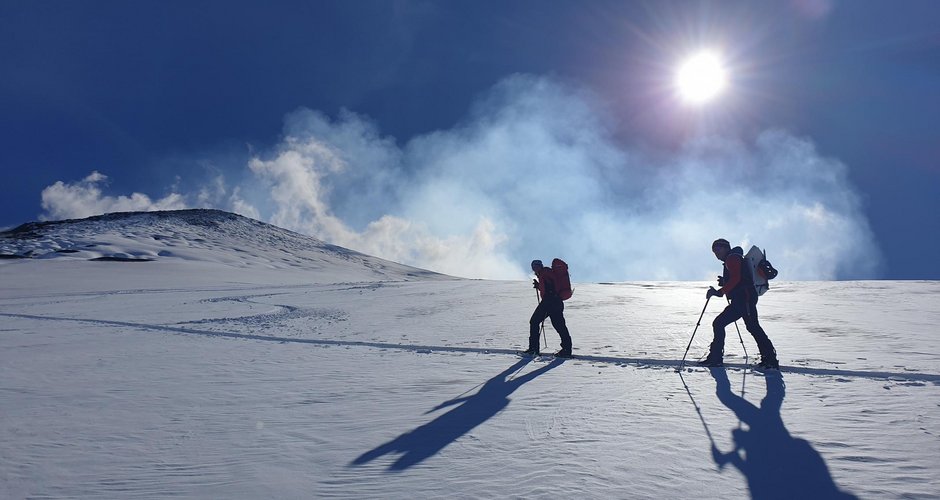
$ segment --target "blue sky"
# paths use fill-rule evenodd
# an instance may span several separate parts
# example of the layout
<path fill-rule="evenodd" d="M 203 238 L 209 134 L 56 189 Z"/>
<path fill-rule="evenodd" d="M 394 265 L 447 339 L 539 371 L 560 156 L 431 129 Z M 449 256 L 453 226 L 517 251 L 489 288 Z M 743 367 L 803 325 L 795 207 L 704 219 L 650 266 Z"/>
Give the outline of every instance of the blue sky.
<path fill-rule="evenodd" d="M 792 279 L 940 279 L 940 261 L 932 258 L 940 241 L 940 4 L 931 0 L 902 2 L 813 0 L 762 2 L 485 1 L 425 2 L 362 1 L 272 2 L 24 2 L 0 0 L 0 163 L 3 169 L 1 227 L 33 220 L 86 216 L 99 211 L 207 206 L 234 211 L 384 257 L 458 274 L 485 277 L 520 277 L 530 259 L 564 255 L 585 280 L 705 278 L 714 272 L 709 243 L 716 237 L 767 247 L 771 259 Z M 677 100 L 671 83 L 678 61 L 702 46 L 720 51 L 727 64 L 731 86 L 714 101 L 695 109 Z"/>

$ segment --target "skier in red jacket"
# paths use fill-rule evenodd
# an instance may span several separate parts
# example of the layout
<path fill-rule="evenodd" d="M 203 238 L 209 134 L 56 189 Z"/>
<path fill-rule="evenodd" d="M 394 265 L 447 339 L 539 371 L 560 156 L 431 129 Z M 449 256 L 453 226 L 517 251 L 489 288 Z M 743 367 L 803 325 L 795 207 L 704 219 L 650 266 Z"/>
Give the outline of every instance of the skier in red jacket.
<path fill-rule="evenodd" d="M 533 282 L 533 286 L 539 290 L 541 300 L 530 319 L 530 326 L 529 347 L 523 354 L 535 356 L 539 355 L 539 326 L 546 318 L 550 318 L 552 325 L 561 338 L 561 349 L 554 356 L 559 357 L 572 357 L 572 342 L 563 313 L 564 309 L 564 304 L 556 287 L 555 275 L 550 267 L 544 267 L 541 260 L 532 260 L 531 267 L 537 278 Z"/>

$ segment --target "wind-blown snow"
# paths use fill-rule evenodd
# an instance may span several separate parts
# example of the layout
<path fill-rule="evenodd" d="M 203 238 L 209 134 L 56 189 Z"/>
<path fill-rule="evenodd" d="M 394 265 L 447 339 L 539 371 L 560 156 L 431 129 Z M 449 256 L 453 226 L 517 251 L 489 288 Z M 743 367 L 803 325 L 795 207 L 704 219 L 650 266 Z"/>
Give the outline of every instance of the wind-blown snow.
<path fill-rule="evenodd" d="M 579 283 L 565 310 L 578 358 L 566 361 L 522 360 L 511 353 L 525 344 L 528 318 L 537 300 L 529 282 L 454 280 L 364 256 L 229 214 L 200 211 L 153 215 L 127 214 L 25 229 L 0 239 L 0 254 L 31 254 L 36 258 L 0 260 L 0 498 L 322 498 L 548 498 L 836 498 L 939 498 L 940 486 L 940 344 L 934 332 L 940 317 L 940 282 L 780 282 L 760 300 L 762 323 L 779 350 L 783 371 L 775 377 L 743 371 L 743 349 L 732 326 L 727 339 L 729 369 L 676 371 L 704 302 L 705 282 Z M 691 344 L 690 361 L 705 351 L 718 305 L 713 298 Z M 155 260 L 137 262 L 88 260 L 114 255 Z M 557 348 L 557 335 L 547 326 L 548 350 Z M 752 340 L 742 331 L 749 354 L 757 350 Z"/>

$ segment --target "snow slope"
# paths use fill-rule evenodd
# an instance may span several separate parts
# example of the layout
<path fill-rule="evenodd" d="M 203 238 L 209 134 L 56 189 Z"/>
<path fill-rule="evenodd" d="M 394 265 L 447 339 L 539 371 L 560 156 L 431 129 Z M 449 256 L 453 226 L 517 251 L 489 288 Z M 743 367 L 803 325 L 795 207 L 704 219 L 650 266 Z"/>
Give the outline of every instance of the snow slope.
<path fill-rule="evenodd" d="M 0 234 L 0 256 L 7 259 L 25 257 L 42 259 L 138 262 L 155 261 L 177 263 L 181 260 L 224 271 L 231 275 L 247 274 L 235 270 L 261 269 L 287 272 L 273 274 L 279 281 L 286 274 L 301 274 L 313 282 L 332 282 L 345 279 L 358 280 L 403 280 L 440 277 L 434 273 L 369 256 L 284 229 L 235 214 L 216 210 L 198 209 L 192 210 L 114 213 L 78 220 L 28 223 Z"/>
<path fill-rule="evenodd" d="M 546 498 L 550 497 L 629 498 L 940 498 L 940 345 L 935 332 L 940 315 L 939 282 L 780 282 L 760 302 L 761 318 L 785 365 L 779 375 L 763 376 L 740 368 L 676 370 L 703 305 L 706 283 L 657 282 L 578 284 L 566 310 L 577 360 L 521 359 L 511 353 L 525 344 L 528 318 L 537 300 L 530 283 L 454 279 L 381 261 L 230 214 L 196 211 L 171 214 L 125 214 L 23 229 L 17 239 L 0 238 L 0 254 L 34 254 L 34 259 L 0 259 L 0 498 Z M 718 305 L 713 298 L 690 349 L 690 360 L 705 352 Z M 732 327 L 726 349 L 729 362 L 744 364 L 742 346 Z M 140 262 L 87 260 L 114 255 L 155 260 Z M 557 336 L 547 324 L 548 350 L 557 348 Z M 757 348 L 744 331 L 748 353 Z"/>

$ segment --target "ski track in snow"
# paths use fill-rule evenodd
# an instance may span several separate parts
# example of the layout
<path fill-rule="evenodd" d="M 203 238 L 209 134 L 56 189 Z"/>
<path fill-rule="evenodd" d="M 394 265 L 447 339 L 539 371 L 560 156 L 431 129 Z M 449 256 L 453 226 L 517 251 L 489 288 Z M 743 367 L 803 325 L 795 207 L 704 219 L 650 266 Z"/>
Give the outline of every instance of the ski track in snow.
<path fill-rule="evenodd" d="M 328 346 L 362 347 L 382 349 L 394 349 L 429 354 L 436 353 L 462 353 L 519 355 L 520 349 L 481 348 L 450 346 L 401 344 L 359 341 L 344 341 L 320 339 L 296 338 L 235 333 L 223 331 L 201 330 L 182 326 L 155 325 L 107 320 L 50 317 L 20 314 L 0 313 L 0 316 L 46 321 L 79 322 L 106 326 L 184 334 L 286 343 L 310 344 Z M 190 321 L 180 324 L 195 324 L 224 325 L 241 324 L 246 326 L 269 327 L 278 322 L 301 318 L 308 319 L 315 317 L 324 318 L 329 322 L 344 321 L 349 315 L 339 310 L 326 310 L 319 312 L 304 311 L 299 308 L 288 306 L 275 306 L 270 312 L 247 316 Z M 908 372 L 894 372 L 808 368 L 792 366 L 781 366 L 780 372 L 809 375 L 866 378 L 899 382 L 929 382 L 940 386 L 940 374 Z M 708 370 L 697 366 L 695 360 L 673 360 L 589 355 L 579 354 L 572 360 L 621 366 L 631 365 L 641 368 L 671 368 L 676 370 L 683 365 L 683 371 Z M 206 299 L 206 302 L 249 302 L 247 297 L 225 297 L 216 299 Z M 725 369 L 751 369 L 751 365 L 742 363 L 725 363 Z"/>

